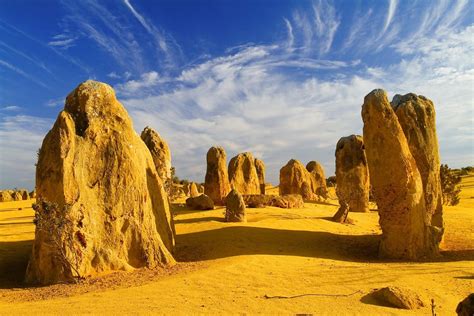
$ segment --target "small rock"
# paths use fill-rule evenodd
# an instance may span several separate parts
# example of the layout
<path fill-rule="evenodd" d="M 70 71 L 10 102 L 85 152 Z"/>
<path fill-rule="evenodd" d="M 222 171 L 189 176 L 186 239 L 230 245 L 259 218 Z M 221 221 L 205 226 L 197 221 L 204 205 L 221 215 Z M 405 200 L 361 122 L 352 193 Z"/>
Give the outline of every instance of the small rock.
<path fill-rule="evenodd" d="M 191 197 L 187 199 L 186 200 L 186 206 L 191 209 L 196 210 L 213 210 L 214 208 L 214 203 L 212 199 L 208 196 L 204 194 L 202 194 L 196 197 Z"/>
<path fill-rule="evenodd" d="M 424 303 L 418 294 L 411 290 L 405 288 L 393 287 L 384 287 L 386 288 L 377 289 L 372 292 L 371 296 L 378 301 L 387 305 L 402 309 L 417 309 L 426 305 Z"/>
<path fill-rule="evenodd" d="M 245 211 L 246 209 L 244 200 L 241 194 L 233 188 L 226 198 L 226 205 L 225 222 L 246 222 L 246 218 Z"/>

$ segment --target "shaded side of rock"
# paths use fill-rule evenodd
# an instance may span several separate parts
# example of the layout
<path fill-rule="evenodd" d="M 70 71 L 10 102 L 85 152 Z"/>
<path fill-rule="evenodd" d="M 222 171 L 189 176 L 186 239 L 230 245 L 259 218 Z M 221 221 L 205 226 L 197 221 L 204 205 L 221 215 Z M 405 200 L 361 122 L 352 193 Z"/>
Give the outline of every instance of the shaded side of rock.
<path fill-rule="evenodd" d="M 306 168 L 314 180 L 313 185 L 315 186 L 311 189 L 317 196 L 322 198 L 323 199 L 327 199 L 328 197 L 328 193 L 325 174 L 323 166 L 318 162 L 316 161 L 310 161 L 306 166 Z"/>
<path fill-rule="evenodd" d="M 456 312 L 458 316 L 470 316 L 474 315 L 474 293 L 471 293 L 463 300 L 457 305 Z"/>
<path fill-rule="evenodd" d="M 146 126 L 141 134 L 141 138 L 151 153 L 155 167 L 162 181 L 165 182 L 171 179 L 171 153 L 168 144 L 153 128 Z"/>
<path fill-rule="evenodd" d="M 336 193 L 340 203 L 347 203 L 350 212 L 369 212 L 369 197 L 370 185 L 367 160 L 362 136 L 356 135 L 352 135 L 347 137 L 343 137 L 338 141 L 335 152 L 336 160 Z"/>
<path fill-rule="evenodd" d="M 246 209 L 244 200 L 242 196 L 236 189 L 232 189 L 226 198 L 226 202 L 225 221 L 228 222 L 246 222 Z"/>
<path fill-rule="evenodd" d="M 259 159 L 256 158 L 255 161 L 255 167 L 256 169 L 259 182 L 260 190 L 260 194 L 264 195 L 265 193 L 265 166 L 263 161 Z"/>
<path fill-rule="evenodd" d="M 206 195 L 202 194 L 196 197 L 191 197 L 187 199 L 186 200 L 186 206 L 191 209 L 196 210 L 213 210 L 214 208 L 214 203 L 212 199 Z"/>
<path fill-rule="evenodd" d="M 385 305 L 397 308 L 404 309 L 409 309 L 411 310 L 420 308 L 425 306 L 425 305 L 421 297 L 415 292 L 409 289 L 402 288 L 396 287 L 387 287 L 375 290 L 371 294 L 372 297 L 381 303 Z"/>

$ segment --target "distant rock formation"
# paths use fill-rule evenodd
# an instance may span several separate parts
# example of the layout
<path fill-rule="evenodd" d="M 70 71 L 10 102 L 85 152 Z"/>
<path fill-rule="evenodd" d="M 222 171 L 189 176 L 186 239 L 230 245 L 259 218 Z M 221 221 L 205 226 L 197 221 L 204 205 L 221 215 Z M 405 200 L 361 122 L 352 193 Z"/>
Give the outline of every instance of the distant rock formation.
<path fill-rule="evenodd" d="M 429 223 L 443 230 L 443 209 L 440 173 L 440 164 L 438 142 L 436 131 L 436 116 L 433 102 L 425 97 L 411 93 L 403 96 L 399 95 L 395 95 L 391 104 L 397 116 L 406 138 L 411 152 L 415 160 L 422 179 L 426 209 Z"/>
<path fill-rule="evenodd" d="M 319 197 L 323 199 L 327 199 L 328 195 L 328 192 L 326 183 L 326 179 L 324 169 L 322 165 L 316 161 L 310 161 L 306 166 L 306 168 L 314 180 L 313 189 L 314 193 Z"/>
<path fill-rule="evenodd" d="M 259 182 L 260 190 L 260 194 L 265 194 L 265 166 L 263 161 L 259 159 L 255 158 L 255 167 L 256 169 Z"/>
<path fill-rule="evenodd" d="M 113 89 L 106 84 L 90 80 L 80 84 L 67 98 L 64 109 L 59 115 L 53 127 L 46 136 L 40 150 L 36 173 L 37 200 L 35 221 L 36 227 L 34 244 L 26 274 L 26 282 L 31 283 L 47 284 L 70 281 L 76 278 L 119 270 L 175 264 L 171 252 L 174 246 L 174 227 L 162 181 L 157 172 L 150 152 L 133 128 L 132 122 L 125 109 L 117 100 Z"/>
<path fill-rule="evenodd" d="M 242 196 L 236 189 L 232 189 L 226 198 L 226 203 L 225 222 L 246 222 L 246 209 L 244 201 Z"/>
<path fill-rule="evenodd" d="M 196 210 L 213 210 L 214 208 L 214 203 L 212 199 L 206 195 L 205 194 L 201 194 L 201 195 L 195 197 L 191 197 L 187 199 L 186 200 L 186 206 L 191 209 Z"/>
<path fill-rule="evenodd" d="M 358 135 L 352 135 L 347 137 L 342 137 L 337 143 L 335 152 L 336 160 L 336 193 L 341 204 L 346 202 L 349 212 L 369 212 L 369 199 L 370 183 L 366 156 L 363 141 L 363 137 Z"/>
<path fill-rule="evenodd" d="M 231 187 L 236 189 L 240 194 L 260 194 L 260 185 L 255 163 L 255 160 L 253 156 L 250 152 L 244 152 L 246 153 L 241 153 L 234 157 L 230 160 L 228 169 L 229 175 L 229 180 Z"/>
<path fill-rule="evenodd" d="M 225 205 L 225 199 L 230 190 L 226 161 L 226 155 L 225 150 L 221 147 L 211 147 L 207 154 L 207 168 L 206 172 L 204 190 L 205 194 L 211 198 L 216 205 Z"/>
<path fill-rule="evenodd" d="M 13 201 L 13 198 L 11 194 L 8 190 L 4 190 L 0 191 L 0 202 L 8 202 Z"/>
<path fill-rule="evenodd" d="M 171 179 L 171 153 L 168 145 L 164 139 L 152 128 L 147 126 L 141 133 L 141 138 L 148 148 L 151 153 L 158 174 L 163 182 L 165 182 Z"/>
<path fill-rule="evenodd" d="M 295 159 L 291 159 L 287 164 L 280 169 L 280 178 L 279 193 L 280 195 L 291 194 L 299 194 L 306 200 L 316 200 L 317 196 L 315 192 L 316 186 L 315 179 L 307 170 L 302 163 Z"/>
<path fill-rule="evenodd" d="M 362 109 L 362 116 L 364 124 L 363 135 L 369 169 L 371 183 L 373 187 L 375 200 L 377 204 L 380 218 L 379 222 L 383 232 L 379 250 L 379 254 L 384 257 L 406 259 L 416 259 L 437 254 L 440 240 L 439 232 L 431 226 L 427 218 L 422 179 L 415 160 L 411 152 L 406 138 L 398 119 L 387 98 L 386 93 L 382 90 L 374 90 L 365 97 Z"/>
<path fill-rule="evenodd" d="M 259 194 L 261 195 L 245 195 L 243 196 L 245 204 L 250 208 L 263 208 L 269 206 L 284 208 L 300 208 L 304 207 L 304 202 L 300 194 L 293 194 L 280 196 L 272 195 L 265 195 Z"/>
<path fill-rule="evenodd" d="M 198 191 L 198 190 L 197 186 L 195 182 L 191 182 L 189 186 L 189 196 L 192 197 L 196 197 L 200 195 Z"/>

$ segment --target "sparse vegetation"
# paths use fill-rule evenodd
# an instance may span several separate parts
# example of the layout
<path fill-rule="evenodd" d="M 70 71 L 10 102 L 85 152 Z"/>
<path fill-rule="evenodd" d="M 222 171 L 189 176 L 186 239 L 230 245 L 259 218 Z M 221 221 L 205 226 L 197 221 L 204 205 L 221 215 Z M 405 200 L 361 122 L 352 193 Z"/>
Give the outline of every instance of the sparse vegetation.
<path fill-rule="evenodd" d="M 458 204 L 460 200 L 459 194 L 461 191 L 459 185 L 461 181 L 461 177 L 459 173 L 449 168 L 447 164 L 442 164 L 440 168 L 441 185 L 443 196 L 443 202 L 445 205 L 449 205 L 453 206 Z"/>
<path fill-rule="evenodd" d="M 80 267 L 83 256 L 83 248 L 87 248 L 87 242 L 84 234 L 79 230 L 75 231 L 75 225 L 70 213 L 70 206 L 66 205 L 61 208 L 55 203 L 44 201 L 40 201 L 32 205 L 35 212 L 35 217 L 33 221 L 37 230 L 48 236 L 50 245 L 53 247 L 53 254 L 63 266 L 65 272 L 71 271 L 70 277 L 73 281 L 78 282 L 84 279 L 80 272 Z M 78 223 L 79 227 L 82 224 Z"/>

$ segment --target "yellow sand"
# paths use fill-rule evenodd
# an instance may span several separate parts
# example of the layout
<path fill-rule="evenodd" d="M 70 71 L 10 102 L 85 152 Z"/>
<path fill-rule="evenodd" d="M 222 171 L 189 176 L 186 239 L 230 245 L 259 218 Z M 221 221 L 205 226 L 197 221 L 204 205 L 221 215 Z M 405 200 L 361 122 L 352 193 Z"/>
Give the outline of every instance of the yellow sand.
<path fill-rule="evenodd" d="M 286 314 L 305 313 L 339 315 L 387 315 L 410 314 L 431 315 L 430 299 L 434 299 L 437 315 L 452 315 L 458 302 L 474 290 L 474 222 L 474 176 L 464 178 L 461 202 L 457 207 L 445 207 L 446 232 L 442 258 L 431 262 L 417 263 L 380 261 L 376 256 L 379 231 L 377 213 L 349 214 L 354 224 L 341 225 L 328 220 L 337 210 L 337 200 L 330 205 L 307 203 L 305 208 L 288 210 L 270 207 L 263 209 L 248 209 L 248 224 L 222 223 L 224 208 L 211 211 L 191 211 L 181 206 L 175 206 L 177 237 L 177 259 L 182 263 L 169 271 L 150 271 L 120 272 L 113 275 L 90 280 L 80 285 L 58 285 L 40 288 L 19 288 L 30 250 L 34 229 L 32 222 L 33 210 L 29 207 L 33 201 L 0 203 L 0 314 L 22 313 L 75 314 L 79 313 L 108 314 L 126 313 L 203 314 L 237 314 L 241 313 Z M 419 310 L 409 311 L 380 306 L 364 296 L 373 289 L 391 285 L 408 287 L 425 297 L 427 306 Z M 350 296 L 308 296 L 286 299 L 267 299 L 263 296 L 291 296 L 303 294 L 320 294 L 329 295 L 354 294 Z"/>

